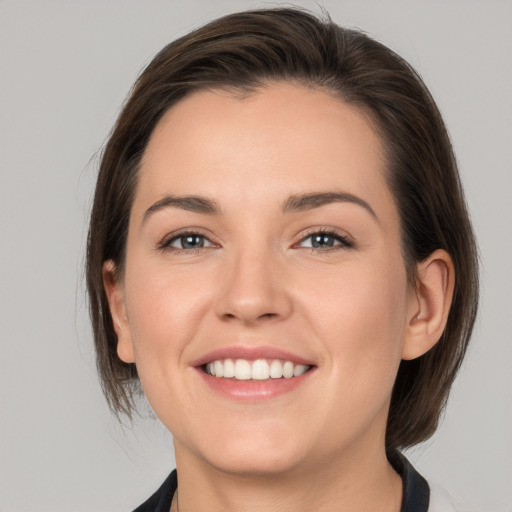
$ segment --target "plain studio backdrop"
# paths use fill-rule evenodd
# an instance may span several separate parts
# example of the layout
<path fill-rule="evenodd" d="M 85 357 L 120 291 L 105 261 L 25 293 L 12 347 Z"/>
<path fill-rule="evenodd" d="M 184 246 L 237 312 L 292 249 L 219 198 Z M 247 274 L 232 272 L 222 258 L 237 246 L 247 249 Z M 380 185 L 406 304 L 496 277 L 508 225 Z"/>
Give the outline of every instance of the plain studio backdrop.
<path fill-rule="evenodd" d="M 82 275 L 87 221 L 98 160 L 94 155 L 104 142 L 128 91 L 142 67 L 168 42 L 215 17 L 237 10 L 278 5 L 238 0 L 178 0 L 42 1 L 0 0 L 0 323 L 1 327 L 0 364 L 0 510 L 7 512 L 38 511 L 129 511 L 154 491 L 174 465 L 170 435 L 151 417 L 120 427 L 109 414 L 97 380 Z M 433 439 L 407 454 L 428 479 L 442 486 L 470 512 L 512 512 L 512 399 L 511 370 L 512 211 L 510 193 L 512 185 L 512 55 L 512 1 L 325 0 L 322 4 L 338 24 L 362 28 L 406 58 L 420 72 L 437 101 L 447 123 L 453 141 L 481 251 L 482 269 L 482 294 L 480 314 L 467 359 L 451 395 L 443 423 Z M 295 1 L 299 5 L 320 12 L 313 1 Z"/>

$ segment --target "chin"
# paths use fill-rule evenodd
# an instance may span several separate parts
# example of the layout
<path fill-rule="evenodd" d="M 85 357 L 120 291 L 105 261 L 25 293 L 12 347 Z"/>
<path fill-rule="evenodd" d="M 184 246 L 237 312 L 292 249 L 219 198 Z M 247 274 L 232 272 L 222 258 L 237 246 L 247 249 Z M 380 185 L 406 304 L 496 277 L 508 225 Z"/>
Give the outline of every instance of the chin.
<path fill-rule="evenodd" d="M 230 429 L 226 428 L 220 436 L 216 435 L 203 437 L 200 443 L 196 446 L 194 451 L 210 465 L 220 471 L 241 476 L 262 477 L 286 473 L 295 470 L 306 458 L 305 447 L 293 436 L 291 431 L 282 425 L 271 424 L 249 428 L 247 425 L 237 425 Z"/>
<path fill-rule="evenodd" d="M 270 477 L 290 473 L 300 467 L 300 462 L 302 458 L 285 453 L 267 452 L 251 450 L 251 453 L 229 453 L 219 457 L 212 457 L 210 464 L 218 470 L 226 473 L 238 475 L 242 477 L 259 478 Z"/>

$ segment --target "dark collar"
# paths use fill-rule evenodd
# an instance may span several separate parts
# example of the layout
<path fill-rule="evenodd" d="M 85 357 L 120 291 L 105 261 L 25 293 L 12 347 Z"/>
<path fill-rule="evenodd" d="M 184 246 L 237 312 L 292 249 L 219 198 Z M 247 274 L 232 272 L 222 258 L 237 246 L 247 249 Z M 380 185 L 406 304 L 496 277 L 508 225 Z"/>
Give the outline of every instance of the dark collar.
<path fill-rule="evenodd" d="M 401 512 L 428 512 L 430 490 L 426 481 L 414 468 L 404 456 L 397 452 L 388 457 L 390 462 L 393 467 L 401 477 L 403 482 L 403 495 L 401 508 Z M 174 494 L 177 488 L 177 474 L 175 469 L 170 474 L 158 490 L 144 503 L 134 510 L 134 512 L 169 512 Z"/>
<path fill-rule="evenodd" d="M 403 484 L 403 490 L 402 503 L 400 512 L 427 512 L 429 507 L 430 491 L 427 481 L 420 475 L 406 458 L 398 452 L 388 455 L 388 460 L 398 474 L 401 476 Z"/>

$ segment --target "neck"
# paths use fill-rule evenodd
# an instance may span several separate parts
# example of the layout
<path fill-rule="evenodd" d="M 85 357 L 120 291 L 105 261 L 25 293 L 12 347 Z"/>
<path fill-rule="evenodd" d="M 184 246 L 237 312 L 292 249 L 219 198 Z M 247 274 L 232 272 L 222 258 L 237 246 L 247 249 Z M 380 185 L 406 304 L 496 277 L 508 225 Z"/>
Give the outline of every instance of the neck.
<path fill-rule="evenodd" d="M 312 510 L 316 512 L 399 512 L 402 494 L 402 483 L 400 478 L 387 461 L 383 447 L 377 454 L 373 452 L 334 454 L 330 461 L 323 459 L 321 464 L 302 465 L 301 469 L 293 468 L 285 472 L 266 474 L 237 474 L 223 471 L 193 456 L 175 442 L 179 484 L 178 497 L 174 501 L 173 510 L 177 512 L 176 504 L 179 504 L 179 512 L 236 512 L 242 510 L 246 512 L 308 512 Z"/>

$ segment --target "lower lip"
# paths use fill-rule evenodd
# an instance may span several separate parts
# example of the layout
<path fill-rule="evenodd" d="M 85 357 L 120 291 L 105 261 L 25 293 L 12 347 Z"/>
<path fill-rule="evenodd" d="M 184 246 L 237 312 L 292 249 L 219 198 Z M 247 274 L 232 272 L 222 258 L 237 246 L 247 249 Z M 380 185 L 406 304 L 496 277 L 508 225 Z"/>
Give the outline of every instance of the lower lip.
<path fill-rule="evenodd" d="M 298 377 L 274 379 L 262 380 L 238 380 L 212 376 L 206 373 L 199 367 L 198 371 L 206 384 L 214 391 L 231 399 L 239 401 L 259 402 L 264 401 L 292 392 L 309 378 L 313 372 L 313 368 Z"/>

